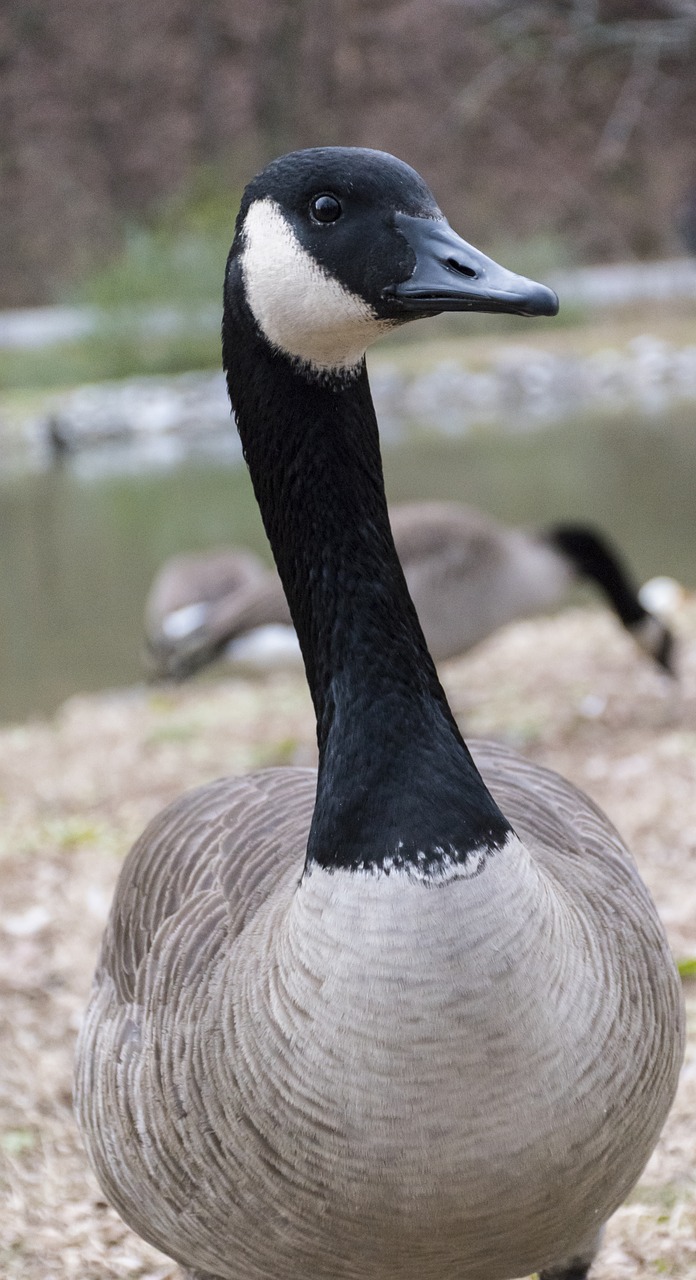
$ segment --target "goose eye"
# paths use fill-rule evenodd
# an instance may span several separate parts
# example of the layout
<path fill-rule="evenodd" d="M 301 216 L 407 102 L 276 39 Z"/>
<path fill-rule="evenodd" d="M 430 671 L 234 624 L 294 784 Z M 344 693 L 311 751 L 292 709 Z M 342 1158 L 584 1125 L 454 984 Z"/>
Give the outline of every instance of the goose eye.
<path fill-rule="evenodd" d="M 334 222 L 341 216 L 342 210 L 341 204 L 337 198 L 328 194 L 323 194 L 313 198 L 310 203 L 310 213 L 313 220 L 320 223 L 329 223 Z"/>

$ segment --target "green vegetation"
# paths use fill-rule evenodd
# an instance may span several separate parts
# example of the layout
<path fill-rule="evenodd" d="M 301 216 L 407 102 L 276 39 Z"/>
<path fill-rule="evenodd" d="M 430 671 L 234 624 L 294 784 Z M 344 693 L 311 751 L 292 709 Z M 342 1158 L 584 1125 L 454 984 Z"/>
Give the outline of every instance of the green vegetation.
<path fill-rule="evenodd" d="M 149 225 L 127 227 L 121 253 L 77 285 L 65 300 L 75 304 L 91 304 L 112 312 L 139 307 L 172 306 L 187 312 L 207 303 L 219 303 L 224 265 L 233 235 L 240 194 L 227 188 L 216 168 L 202 169 L 186 193 L 166 203 Z"/>
<path fill-rule="evenodd" d="M 524 240 L 498 237 L 491 245 L 483 246 L 489 255 L 510 269 L 518 273 L 542 280 L 550 273 L 564 271 L 579 265 L 573 245 L 559 235 L 550 232 L 532 235 Z"/>
<path fill-rule="evenodd" d="M 224 265 L 233 234 L 240 194 L 225 187 L 218 172 L 212 169 L 201 171 L 187 194 L 167 203 L 149 225 L 126 227 L 122 248 L 112 259 L 76 283 L 62 300 L 66 304 L 94 308 L 98 318 L 94 332 L 84 338 L 39 350 L 0 351 L 0 390 L 69 386 L 83 382 L 146 374 L 168 374 L 220 365 L 220 310 Z"/>
<path fill-rule="evenodd" d="M 93 308 L 98 318 L 95 330 L 84 338 L 41 349 L 0 351 L 0 391 L 38 390 L 145 374 L 167 374 L 218 367 L 220 358 L 220 316 L 223 269 L 234 229 L 240 193 L 229 188 L 216 168 L 202 169 L 186 193 L 166 203 L 148 224 L 127 226 L 119 253 L 73 285 L 62 299 L 65 304 Z M 500 242 L 488 247 L 492 255 L 519 272 L 542 278 L 569 261 L 568 247 L 556 236 L 535 236 L 524 242 Z M 486 316 L 442 317 L 435 330 L 444 338 L 485 338 L 516 331 L 516 318 Z M 396 346 L 423 341 L 424 330 L 419 324 L 393 335 Z M 560 323 L 573 324 L 580 318 L 564 309 Z"/>
<path fill-rule="evenodd" d="M 73 386 L 82 383 L 151 374 L 172 374 L 197 369 L 218 368 L 220 360 L 220 340 L 218 331 L 182 330 L 173 334 L 145 336 L 131 318 L 106 313 L 93 335 L 76 342 L 48 347 L 38 351 L 0 351 L 0 391 L 41 390 Z"/>
<path fill-rule="evenodd" d="M 6 1130 L 0 1135 L 0 1148 L 6 1155 L 16 1157 L 30 1150 L 36 1146 L 38 1136 L 34 1130 L 14 1128 Z"/>

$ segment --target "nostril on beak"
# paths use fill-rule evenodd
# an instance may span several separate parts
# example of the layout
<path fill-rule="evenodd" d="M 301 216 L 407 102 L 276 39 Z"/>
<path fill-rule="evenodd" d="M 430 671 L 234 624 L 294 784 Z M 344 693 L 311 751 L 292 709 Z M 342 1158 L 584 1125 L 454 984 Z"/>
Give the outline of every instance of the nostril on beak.
<path fill-rule="evenodd" d="M 476 279 L 477 275 L 476 271 L 459 262 L 455 258 L 451 257 L 446 260 L 446 266 L 460 274 L 469 278 Z"/>

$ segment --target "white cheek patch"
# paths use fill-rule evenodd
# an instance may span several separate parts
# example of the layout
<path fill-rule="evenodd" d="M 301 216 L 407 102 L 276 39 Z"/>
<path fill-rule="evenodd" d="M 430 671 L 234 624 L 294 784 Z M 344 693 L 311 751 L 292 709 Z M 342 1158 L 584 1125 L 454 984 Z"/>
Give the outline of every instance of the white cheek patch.
<path fill-rule="evenodd" d="M 390 322 L 381 320 L 364 300 L 347 289 L 321 266 L 301 245 L 276 202 L 268 198 L 256 201 L 250 206 L 244 225 L 244 246 L 241 262 L 247 302 L 263 334 L 274 347 L 304 362 L 318 372 L 334 370 L 347 371 L 359 364 L 369 344 L 391 327 Z"/>

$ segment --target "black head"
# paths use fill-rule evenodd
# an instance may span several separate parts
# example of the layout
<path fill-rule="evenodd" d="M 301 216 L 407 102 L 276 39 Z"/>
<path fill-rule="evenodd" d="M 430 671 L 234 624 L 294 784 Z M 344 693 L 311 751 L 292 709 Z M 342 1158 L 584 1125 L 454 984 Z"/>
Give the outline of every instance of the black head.
<path fill-rule="evenodd" d="M 262 334 L 273 347 L 318 370 L 356 367 L 368 344 L 388 329 L 407 320 L 448 310 L 502 311 L 528 315 L 555 314 L 559 305 L 553 291 L 504 270 L 457 236 L 448 225 L 426 183 L 412 168 L 386 153 L 356 148 L 317 148 L 282 156 L 252 180 L 244 193 L 228 267 L 227 301 L 241 292 Z"/>
<path fill-rule="evenodd" d="M 676 658 L 676 644 L 673 634 L 663 621 L 656 618 L 652 615 L 648 614 L 649 621 L 655 624 L 652 635 L 647 644 L 647 651 L 657 664 L 669 675 L 673 677 L 677 675 Z"/>

